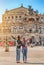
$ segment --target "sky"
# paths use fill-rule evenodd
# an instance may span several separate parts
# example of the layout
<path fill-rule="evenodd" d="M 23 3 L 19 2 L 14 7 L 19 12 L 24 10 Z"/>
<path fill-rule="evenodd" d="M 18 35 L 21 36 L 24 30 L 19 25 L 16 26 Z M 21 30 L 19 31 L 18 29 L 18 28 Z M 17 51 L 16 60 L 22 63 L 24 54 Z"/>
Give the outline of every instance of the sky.
<path fill-rule="evenodd" d="M 29 5 L 31 5 L 34 10 L 38 10 L 40 12 L 38 13 L 44 14 L 44 0 L 0 0 L 0 22 L 2 22 L 2 16 L 6 10 L 7 8 L 9 10 L 20 7 L 23 2 L 23 6 L 27 8 L 28 8 Z"/>

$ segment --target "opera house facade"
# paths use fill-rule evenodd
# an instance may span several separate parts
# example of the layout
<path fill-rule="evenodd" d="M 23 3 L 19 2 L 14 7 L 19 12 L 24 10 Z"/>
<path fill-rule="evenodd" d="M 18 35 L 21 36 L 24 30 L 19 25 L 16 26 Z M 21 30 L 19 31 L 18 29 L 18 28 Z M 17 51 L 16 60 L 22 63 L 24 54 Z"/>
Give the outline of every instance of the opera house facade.
<path fill-rule="evenodd" d="M 5 39 L 6 37 L 7 36 L 8 39 L 13 39 L 11 37 L 13 35 L 14 37 L 17 37 L 19 35 L 21 36 L 21 39 L 23 37 L 29 38 L 30 36 L 35 36 L 38 39 L 40 35 L 42 38 L 44 38 L 44 14 L 40 14 L 38 12 L 33 10 L 33 8 L 30 5 L 29 8 L 26 8 L 22 5 L 20 7 L 10 10 L 6 10 L 5 13 L 2 15 L 2 23 L 0 24 L 0 37 L 2 39 L 2 38 Z M 36 36 L 35 36 L 36 35 Z M 43 40 L 43 39 L 42 40 Z"/>

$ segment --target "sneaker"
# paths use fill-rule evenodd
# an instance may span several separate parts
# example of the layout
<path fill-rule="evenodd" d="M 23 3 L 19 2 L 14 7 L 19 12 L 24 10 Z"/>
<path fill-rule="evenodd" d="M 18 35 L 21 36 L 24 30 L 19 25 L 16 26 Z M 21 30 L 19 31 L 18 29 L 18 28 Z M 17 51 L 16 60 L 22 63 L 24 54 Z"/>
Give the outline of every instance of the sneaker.
<path fill-rule="evenodd" d="M 28 63 L 26 61 L 23 63 Z"/>
<path fill-rule="evenodd" d="M 27 61 L 22 61 L 25 63 L 27 63 Z"/>
<path fill-rule="evenodd" d="M 18 60 L 16 63 L 20 63 Z"/>

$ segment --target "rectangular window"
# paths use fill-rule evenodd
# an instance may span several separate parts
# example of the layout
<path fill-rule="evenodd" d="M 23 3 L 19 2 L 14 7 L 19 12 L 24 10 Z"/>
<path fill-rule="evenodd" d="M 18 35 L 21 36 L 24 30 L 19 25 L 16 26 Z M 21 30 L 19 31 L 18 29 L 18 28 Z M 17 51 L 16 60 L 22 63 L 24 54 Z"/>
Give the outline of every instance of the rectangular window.
<path fill-rule="evenodd" d="M 19 27 L 19 29 L 23 29 L 23 27 Z"/>

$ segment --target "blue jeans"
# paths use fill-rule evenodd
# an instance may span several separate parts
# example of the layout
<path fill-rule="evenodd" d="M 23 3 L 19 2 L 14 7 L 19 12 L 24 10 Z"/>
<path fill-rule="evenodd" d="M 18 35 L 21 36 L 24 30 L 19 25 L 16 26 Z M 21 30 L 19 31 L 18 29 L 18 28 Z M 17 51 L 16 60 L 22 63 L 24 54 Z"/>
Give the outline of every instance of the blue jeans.
<path fill-rule="evenodd" d="M 25 48 L 22 47 L 23 59 L 23 61 L 27 61 L 27 47 Z"/>
<path fill-rule="evenodd" d="M 16 61 L 20 61 L 20 49 L 18 48 L 16 48 Z"/>

